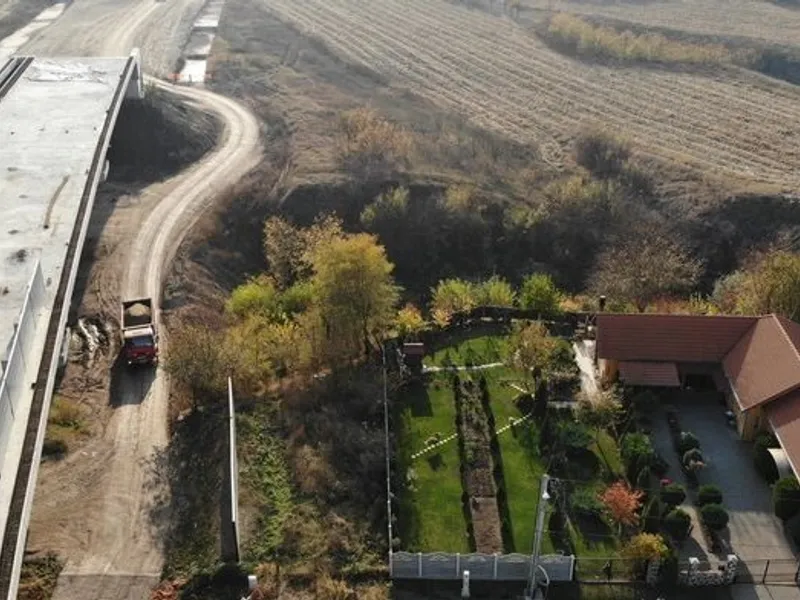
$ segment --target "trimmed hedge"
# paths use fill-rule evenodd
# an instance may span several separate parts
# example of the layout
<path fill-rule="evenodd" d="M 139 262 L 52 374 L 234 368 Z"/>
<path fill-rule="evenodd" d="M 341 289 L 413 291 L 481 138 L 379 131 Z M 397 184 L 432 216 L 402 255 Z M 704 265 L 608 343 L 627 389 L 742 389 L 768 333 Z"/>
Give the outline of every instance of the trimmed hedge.
<path fill-rule="evenodd" d="M 773 500 L 775 515 L 786 521 L 800 512 L 800 484 L 795 477 L 791 476 L 779 480 L 773 487 Z"/>
<path fill-rule="evenodd" d="M 683 455 L 690 450 L 700 448 L 700 443 L 696 436 L 692 432 L 682 431 L 676 441 L 677 449 L 680 454 Z"/>
<path fill-rule="evenodd" d="M 719 531 L 727 526 L 729 519 L 729 515 L 722 505 L 715 503 L 707 504 L 701 508 L 700 513 L 703 524 L 709 529 L 713 531 Z"/>
<path fill-rule="evenodd" d="M 660 495 L 662 501 L 671 508 L 675 507 L 683 503 L 686 498 L 686 492 L 683 486 L 677 483 L 671 483 L 662 487 Z"/>
<path fill-rule="evenodd" d="M 689 533 L 691 526 L 691 516 L 685 511 L 679 508 L 671 511 L 664 519 L 663 525 L 666 532 L 679 541 L 686 539 Z"/>
<path fill-rule="evenodd" d="M 718 486 L 711 484 L 706 484 L 699 487 L 697 504 L 700 506 L 711 504 L 722 504 L 723 496 L 722 492 Z"/>

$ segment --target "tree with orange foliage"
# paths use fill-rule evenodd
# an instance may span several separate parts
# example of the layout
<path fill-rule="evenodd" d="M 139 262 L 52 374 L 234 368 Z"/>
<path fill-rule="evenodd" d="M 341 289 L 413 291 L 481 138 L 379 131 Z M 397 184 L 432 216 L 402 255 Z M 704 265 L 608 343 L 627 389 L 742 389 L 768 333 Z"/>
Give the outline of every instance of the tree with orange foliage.
<path fill-rule="evenodd" d="M 637 524 L 639 520 L 639 516 L 637 513 L 641 506 L 644 493 L 640 490 L 633 489 L 625 482 L 619 481 L 612 484 L 602 492 L 599 497 L 601 501 L 605 506 L 610 516 L 618 525 L 620 533 L 623 526 L 633 526 Z"/>

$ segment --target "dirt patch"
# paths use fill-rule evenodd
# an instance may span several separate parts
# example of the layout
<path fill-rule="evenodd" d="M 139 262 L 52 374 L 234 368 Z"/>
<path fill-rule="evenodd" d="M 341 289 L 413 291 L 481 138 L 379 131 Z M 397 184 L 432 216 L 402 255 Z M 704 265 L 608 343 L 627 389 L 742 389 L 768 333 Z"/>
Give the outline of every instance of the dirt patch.
<path fill-rule="evenodd" d="M 108 178 L 114 182 L 154 182 L 174 174 L 198 160 L 214 146 L 220 133 L 220 125 L 212 115 L 189 106 L 174 96 L 149 85 L 145 91 L 145 98 L 140 101 L 128 101 L 124 103 L 113 133 L 107 157 L 111 166 Z"/>
<path fill-rule="evenodd" d="M 489 393 L 484 386 L 479 386 L 469 379 L 461 380 L 456 377 L 453 381 L 456 409 L 456 424 L 458 428 L 462 481 L 470 515 L 469 524 L 476 551 L 489 554 L 503 551 L 502 526 L 498 504 L 491 445 L 492 433 L 490 429 L 489 420 L 481 396 Z"/>

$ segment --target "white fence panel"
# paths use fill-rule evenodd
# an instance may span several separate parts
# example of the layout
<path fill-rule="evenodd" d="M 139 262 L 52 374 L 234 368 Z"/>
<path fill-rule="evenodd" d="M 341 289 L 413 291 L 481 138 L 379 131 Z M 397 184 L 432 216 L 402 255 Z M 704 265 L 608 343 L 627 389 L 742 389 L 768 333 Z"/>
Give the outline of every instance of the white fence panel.
<path fill-rule="evenodd" d="M 469 570 L 471 580 L 482 581 L 490 580 L 505 581 L 524 581 L 528 579 L 530 570 L 530 556 L 521 554 L 503 554 L 493 555 L 485 554 L 419 553 L 395 552 L 390 555 L 391 576 L 395 579 L 422 579 L 457 580 L 461 579 L 463 571 Z M 546 555 L 540 558 L 540 565 L 546 570 L 551 581 L 571 581 L 573 576 L 574 556 Z"/>

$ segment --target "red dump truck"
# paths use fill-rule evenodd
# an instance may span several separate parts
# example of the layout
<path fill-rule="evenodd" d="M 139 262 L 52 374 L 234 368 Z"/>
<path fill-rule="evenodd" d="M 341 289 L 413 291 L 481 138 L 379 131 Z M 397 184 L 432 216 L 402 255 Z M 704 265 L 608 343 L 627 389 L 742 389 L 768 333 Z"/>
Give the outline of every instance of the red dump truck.
<path fill-rule="evenodd" d="M 124 357 L 129 365 L 138 364 L 156 364 L 158 357 L 158 337 L 154 318 L 152 298 L 142 298 L 122 302 L 122 308 L 121 331 Z"/>

